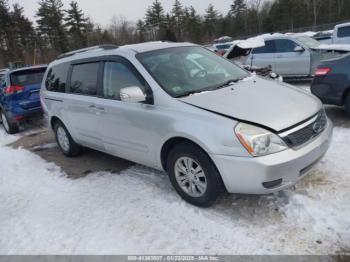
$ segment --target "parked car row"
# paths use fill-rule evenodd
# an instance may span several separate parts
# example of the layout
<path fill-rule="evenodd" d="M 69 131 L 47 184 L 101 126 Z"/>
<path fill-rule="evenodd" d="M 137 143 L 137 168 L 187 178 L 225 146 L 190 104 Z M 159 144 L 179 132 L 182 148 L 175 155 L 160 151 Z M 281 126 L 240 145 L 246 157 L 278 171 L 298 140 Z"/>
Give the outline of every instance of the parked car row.
<path fill-rule="evenodd" d="M 301 78 L 309 78 L 314 76 L 315 70 L 321 61 L 341 56 L 350 52 L 350 46 L 322 45 L 317 41 L 308 36 L 302 35 L 268 34 L 244 41 L 251 41 L 256 40 L 256 42 L 261 43 L 260 46 L 240 46 L 241 41 L 236 42 L 226 53 L 223 57 L 238 62 L 245 66 L 258 67 L 262 68 L 271 67 L 273 72 L 274 72 L 288 78 L 294 77 Z"/>
<path fill-rule="evenodd" d="M 120 47 L 109 45 L 86 48 L 61 55 L 49 65 L 0 72 L 2 79 L 1 113 L 5 129 L 10 133 L 17 131 L 19 121 L 43 110 L 46 114 L 55 135 L 58 146 L 67 157 L 74 157 L 81 153 L 84 146 L 167 172 L 174 188 L 185 201 L 198 206 L 209 206 L 223 193 L 265 194 L 282 190 L 293 185 L 308 174 L 312 168 L 325 154 L 331 142 L 333 125 L 327 116 L 320 100 L 314 96 L 289 85 L 251 74 L 240 66 L 198 45 L 187 43 L 152 42 Z M 340 87 L 335 87 L 331 71 L 348 79 L 345 68 L 348 56 L 326 62 L 317 69 L 312 89 L 323 101 L 328 102 L 323 93 L 323 86 L 339 90 L 334 97 L 339 99 Z M 342 91 L 346 95 L 345 104 L 350 101 L 345 82 Z M 241 48 L 248 47 L 241 43 L 236 46 Z M 336 63 L 343 63 L 338 68 Z M 41 83 L 40 99 L 39 88 Z"/>

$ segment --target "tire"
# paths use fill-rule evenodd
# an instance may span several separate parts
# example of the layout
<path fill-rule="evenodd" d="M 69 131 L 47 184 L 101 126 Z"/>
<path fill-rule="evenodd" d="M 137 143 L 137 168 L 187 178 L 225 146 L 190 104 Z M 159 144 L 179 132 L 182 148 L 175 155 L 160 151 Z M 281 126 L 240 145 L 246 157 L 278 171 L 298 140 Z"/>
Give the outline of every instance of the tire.
<path fill-rule="evenodd" d="M 10 119 L 4 111 L 0 111 L 0 116 L 1 120 L 0 122 L 1 122 L 3 126 L 5 131 L 9 134 L 14 134 L 18 133 L 19 129 L 19 127 L 17 123 L 15 123 L 12 121 Z"/>
<path fill-rule="evenodd" d="M 171 183 L 177 192 L 184 200 L 193 205 L 201 207 L 208 207 L 214 204 L 217 199 L 225 190 L 220 174 L 210 158 L 202 149 L 195 145 L 190 143 L 181 143 L 173 148 L 168 155 L 167 164 L 167 169 Z M 191 168 L 192 173 L 185 170 L 186 166 Z M 197 172 L 201 169 L 204 172 Z M 189 162 L 186 160 L 192 160 Z"/>
<path fill-rule="evenodd" d="M 57 122 L 54 126 L 54 130 L 56 141 L 60 149 L 65 156 L 69 157 L 73 157 L 78 156 L 81 152 L 81 148 L 72 138 L 70 134 L 66 128 L 61 122 Z"/>
<path fill-rule="evenodd" d="M 345 110 L 348 116 L 349 115 L 350 117 L 350 91 L 349 94 L 348 93 L 346 100 L 345 98 L 345 102 L 344 104 Z"/>

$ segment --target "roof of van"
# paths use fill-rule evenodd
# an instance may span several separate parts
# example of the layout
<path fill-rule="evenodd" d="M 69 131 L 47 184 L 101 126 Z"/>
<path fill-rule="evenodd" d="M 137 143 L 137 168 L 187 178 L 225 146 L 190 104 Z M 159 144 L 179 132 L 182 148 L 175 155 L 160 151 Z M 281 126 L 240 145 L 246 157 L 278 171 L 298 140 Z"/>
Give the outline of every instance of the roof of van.
<path fill-rule="evenodd" d="M 77 50 L 60 55 L 53 63 L 53 64 L 72 61 L 73 60 L 88 58 L 106 55 L 120 55 L 132 52 L 133 54 L 141 53 L 158 50 L 175 47 L 192 46 L 198 46 L 191 43 L 182 43 L 166 42 L 158 41 L 156 42 L 148 42 L 137 44 L 128 45 L 117 47 L 119 46 L 108 45 L 104 45 L 98 46 Z"/>

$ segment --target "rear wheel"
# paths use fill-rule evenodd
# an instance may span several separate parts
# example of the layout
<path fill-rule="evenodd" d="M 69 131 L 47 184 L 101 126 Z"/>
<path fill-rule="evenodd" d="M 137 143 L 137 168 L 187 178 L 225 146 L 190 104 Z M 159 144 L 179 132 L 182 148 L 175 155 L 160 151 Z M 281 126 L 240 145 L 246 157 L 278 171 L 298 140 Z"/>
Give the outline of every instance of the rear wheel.
<path fill-rule="evenodd" d="M 350 116 L 350 91 L 349 94 L 348 94 L 346 99 L 345 100 L 345 105 L 344 103 L 346 113 Z"/>
<path fill-rule="evenodd" d="M 172 184 L 177 192 L 183 199 L 191 204 L 202 207 L 207 207 L 212 205 L 223 191 L 223 184 L 220 175 L 215 166 L 207 154 L 200 148 L 190 143 L 181 143 L 172 149 L 169 154 L 167 162 L 167 170 Z"/>
<path fill-rule="evenodd" d="M 14 134 L 18 132 L 19 130 L 18 124 L 17 123 L 13 123 L 10 119 L 3 110 L 2 112 L 1 110 L 0 118 L 1 116 L 1 121 L 5 130 L 8 134 Z"/>
<path fill-rule="evenodd" d="M 81 147 L 76 143 L 74 141 L 66 128 L 61 122 L 57 122 L 54 126 L 54 130 L 57 144 L 65 156 L 72 157 L 79 155 L 81 152 Z"/>

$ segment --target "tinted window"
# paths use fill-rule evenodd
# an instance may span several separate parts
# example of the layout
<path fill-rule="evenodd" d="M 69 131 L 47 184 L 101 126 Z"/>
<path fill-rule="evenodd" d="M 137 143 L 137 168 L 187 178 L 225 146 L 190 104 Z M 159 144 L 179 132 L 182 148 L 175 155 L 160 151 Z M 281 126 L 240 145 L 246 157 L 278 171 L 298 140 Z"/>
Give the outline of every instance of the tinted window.
<path fill-rule="evenodd" d="M 99 63 L 89 63 L 85 64 L 73 65 L 71 80 L 70 85 L 70 91 L 71 93 L 88 95 L 93 96 L 97 95 L 97 83 L 98 77 Z"/>
<path fill-rule="evenodd" d="M 4 74 L 0 74 L 0 88 L 5 87 L 6 86 L 5 75 Z"/>
<path fill-rule="evenodd" d="M 45 83 L 47 90 L 54 92 L 59 92 L 64 93 L 66 89 L 67 74 L 68 74 L 69 65 L 65 64 L 59 64 L 61 65 L 54 66 L 50 68 L 48 73 L 46 79 Z"/>
<path fill-rule="evenodd" d="M 344 27 L 338 28 L 338 36 L 339 38 L 350 37 L 350 26 L 346 27 Z"/>
<path fill-rule="evenodd" d="M 11 83 L 11 85 L 18 86 L 26 86 L 30 85 L 41 84 L 46 68 L 39 68 L 37 69 L 23 70 L 12 73 L 10 77 Z"/>
<path fill-rule="evenodd" d="M 254 49 L 252 53 L 255 54 L 271 53 L 275 53 L 275 41 L 271 40 L 269 41 L 265 41 L 265 46 Z"/>
<path fill-rule="evenodd" d="M 279 39 L 281 40 L 276 40 L 275 43 L 276 52 L 279 53 L 295 52 L 294 51 L 294 50 L 298 45 L 293 41 L 285 39 Z"/>
<path fill-rule="evenodd" d="M 125 64 L 117 62 L 105 62 L 104 77 L 103 94 L 105 98 L 114 99 L 120 100 L 120 90 L 123 88 L 135 86 L 139 87 L 144 90 L 144 84 L 140 82 L 140 81 L 132 71 Z"/>

